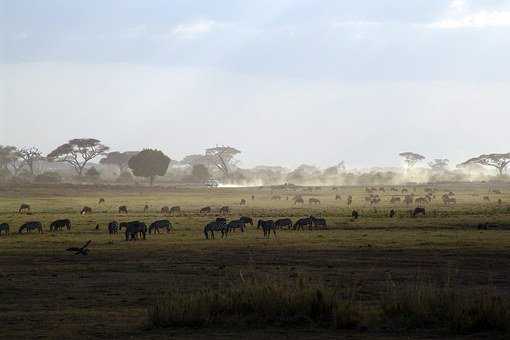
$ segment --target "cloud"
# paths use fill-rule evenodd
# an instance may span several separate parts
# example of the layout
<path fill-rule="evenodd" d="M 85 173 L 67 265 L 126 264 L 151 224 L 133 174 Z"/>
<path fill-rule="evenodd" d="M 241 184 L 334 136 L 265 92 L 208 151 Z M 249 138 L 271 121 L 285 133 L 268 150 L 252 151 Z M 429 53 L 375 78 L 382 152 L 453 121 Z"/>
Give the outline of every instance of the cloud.
<path fill-rule="evenodd" d="M 193 22 L 184 24 L 180 24 L 175 27 L 172 32 L 174 35 L 183 38 L 194 38 L 199 35 L 210 33 L 213 29 L 219 25 L 218 23 L 212 20 L 201 20 Z"/>

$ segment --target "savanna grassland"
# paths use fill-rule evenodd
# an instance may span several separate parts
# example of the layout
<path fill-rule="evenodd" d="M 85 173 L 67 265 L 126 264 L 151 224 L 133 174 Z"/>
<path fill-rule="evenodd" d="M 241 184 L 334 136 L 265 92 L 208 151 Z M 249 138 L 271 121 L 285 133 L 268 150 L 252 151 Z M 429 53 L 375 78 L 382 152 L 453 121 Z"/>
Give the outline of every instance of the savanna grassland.
<path fill-rule="evenodd" d="M 190 338 L 306 338 L 408 338 L 450 338 L 451 331 L 429 325 L 402 327 L 381 320 L 379 304 L 388 287 L 398 287 L 404 292 L 425 282 L 440 287 L 448 286 L 467 294 L 489 289 L 499 299 L 510 299 L 510 186 L 503 184 L 474 184 L 449 184 L 408 187 L 410 193 L 422 196 L 426 187 L 435 188 L 436 199 L 425 205 L 426 215 L 413 218 L 408 211 L 416 205 L 389 204 L 390 197 L 402 194 L 386 187 L 377 206 L 372 208 L 364 199 L 367 195 L 364 187 L 340 187 L 335 191 L 330 187 L 291 190 L 264 188 L 166 188 L 79 186 L 16 186 L 0 188 L 0 223 L 9 222 L 11 234 L 0 238 L 0 338 Z M 167 294 L 189 294 L 206 288 L 220 292 L 252 279 L 256 282 L 290 282 L 352 292 L 350 299 L 364 310 L 371 310 L 360 322 L 340 330 L 298 322 L 293 326 L 227 323 L 214 327 L 154 327 L 148 313 Z M 216 218 L 218 209 L 225 204 L 232 209 L 228 219 L 249 216 L 256 219 L 298 218 L 311 215 L 324 217 L 328 224 L 328 230 L 279 230 L 276 238 L 265 239 L 258 228 L 249 226 L 244 233 L 237 231 L 224 239 L 206 240 L 203 234 L 203 224 Z M 125 242 L 123 232 L 112 236 L 107 233 L 107 222 L 138 220 L 148 223 L 167 217 L 173 224 L 172 232 L 146 236 L 146 240 Z M 483 328 L 455 332 L 456 337 L 506 338 L 506 331 Z M 17 230 L 22 223 L 33 220 L 42 221 L 44 233 L 17 234 Z M 50 221 L 67 217 L 73 222 L 71 231 L 49 232 Z M 82 245 L 91 239 L 89 256 L 74 255 L 65 248 Z M 183 214 L 166 217 L 160 213 L 161 206 L 180 206 Z M 443 193 L 453 191 L 458 204 L 445 207 L 440 198 Z M 31 204 L 31 214 L 15 213 L 21 203 Z M 301 193 L 306 204 L 293 204 L 292 196 Z M 204 206 L 212 206 L 213 212 L 206 216 L 198 212 Z M 92 214 L 79 215 L 82 206 L 91 206 Z M 119 205 L 128 206 L 129 214 L 117 214 Z M 352 208 L 361 213 L 358 220 L 351 220 Z M 354 197 L 352 207 L 347 207 L 346 198 L 349 193 Z M 320 199 L 321 205 L 307 204 L 310 197 Z M 397 211 L 395 219 L 387 217 L 391 207 Z M 247 200 L 247 206 L 238 205 L 242 198 Z M 282 200 L 270 200 L 273 195 L 280 195 Z M 98 206 L 98 198 L 105 198 L 105 203 Z M 489 228 L 480 230 L 478 226 L 486 223 Z M 496 194 L 489 189 L 498 189 L 502 193 Z M 150 212 L 142 212 L 147 203 Z"/>

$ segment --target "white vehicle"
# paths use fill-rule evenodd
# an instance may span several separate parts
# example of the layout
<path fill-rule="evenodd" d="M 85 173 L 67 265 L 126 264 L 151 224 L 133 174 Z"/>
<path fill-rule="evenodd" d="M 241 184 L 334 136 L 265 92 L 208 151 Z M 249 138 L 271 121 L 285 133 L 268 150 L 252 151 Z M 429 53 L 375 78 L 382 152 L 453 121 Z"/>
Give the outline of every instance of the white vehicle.
<path fill-rule="evenodd" d="M 212 179 L 209 179 L 205 184 L 209 187 L 218 187 L 220 183 L 216 180 Z"/>

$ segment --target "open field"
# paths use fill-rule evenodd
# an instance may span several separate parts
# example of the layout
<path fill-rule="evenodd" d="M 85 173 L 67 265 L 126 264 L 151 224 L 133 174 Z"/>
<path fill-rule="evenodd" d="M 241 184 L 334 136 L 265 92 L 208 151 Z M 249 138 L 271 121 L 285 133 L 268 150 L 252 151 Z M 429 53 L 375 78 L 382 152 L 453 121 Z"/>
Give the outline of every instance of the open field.
<path fill-rule="evenodd" d="M 388 189 L 378 193 L 383 201 L 373 208 L 363 199 L 368 195 L 363 187 L 331 188 L 290 190 L 263 188 L 112 188 L 63 186 L 47 187 L 8 187 L 0 189 L 0 221 L 11 224 L 11 235 L 0 237 L 0 338 L 71 338 L 156 338 L 162 336 L 189 338 L 259 337 L 286 338 L 288 331 L 276 328 L 256 329 L 247 336 L 237 327 L 206 330 L 180 329 L 153 329 L 148 327 L 147 310 L 163 293 L 176 289 L 190 293 L 206 286 L 215 289 L 237 282 L 241 276 L 253 276 L 291 280 L 297 277 L 318 281 L 330 287 L 350 287 L 356 284 L 359 301 L 369 306 L 378 298 L 388 281 L 410 284 L 424 278 L 440 283 L 453 279 L 458 289 L 469 291 L 489 285 L 502 297 L 510 299 L 510 185 L 493 184 L 491 188 L 501 190 L 501 194 L 490 193 L 486 183 L 436 185 L 436 200 L 424 205 L 427 215 L 411 218 L 409 212 L 416 204 L 407 207 L 404 203 L 389 204 L 390 197 L 402 194 Z M 261 231 L 251 226 L 245 233 L 233 232 L 226 239 L 204 240 L 203 225 L 216 217 L 218 208 L 225 205 L 231 206 L 230 220 L 243 215 L 259 219 L 289 217 L 295 219 L 313 214 L 327 219 L 328 230 L 279 231 L 276 238 L 265 239 Z M 148 235 L 146 241 L 125 242 L 123 233 L 111 236 L 105 230 L 109 221 L 143 220 L 147 223 L 163 218 L 171 219 L 175 229 L 169 234 Z M 289 338 L 336 338 L 341 334 L 351 338 L 392 338 L 394 334 L 382 328 L 341 332 L 305 328 L 290 331 Z M 17 230 L 22 223 L 32 220 L 43 221 L 44 233 L 18 234 Z M 70 218 L 73 224 L 71 231 L 49 232 L 49 222 L 59 218 Z M 79 246 L 92 239 L 89 256 L 75 256 L 65 251 L 66 247 Z M 454 191 L 458 204 L 445 207 L 439 196 L 448 191 Z M 182 215 L 162 217 L 161 206 L 181 206 Z M 441 334 L 418 330 L 405 333 L 420 338 L 440 338 Z M 31 215 L 15 213 L 22 202 L 32 206 Z M 291 197 L 300 192 L 305 200 L 305 205 L 293 204 Z M 203 206 L 211 206 L 214 212 L 206 217 L 198 212 Z M 424 195 L 424 186 L 407 187 L 418 196 Z M 129 214 L 116 214 L 119 205 L 128 206 Z M 79 215 L 82 206 L 91 206 L 92 214 Z M 361 212 L 358 221 L 351 220 L 352 208 Z M 352 207 L 347 206 L 345 197 L 350 194 L 354 197 Z M 320 199 L 321 205 L 307 204 L 310 197 Z M 479 223 L 489 223 L 489 230 L 478 230 Z M 397 217 L 389 219 L 388 211 L 396 208 Z M 248 201 L 246 206 L 238 205 L 242 197 Z M 280 195 L 282 200 L 270 200 L 273 195 Z M 143 213 L 144 204 L 149 205 L 149 213 Z M 98 206 L 100 196 L 107 202 Z M 335 200 L 335 194 L 342 195 L 342 200 Z"/>

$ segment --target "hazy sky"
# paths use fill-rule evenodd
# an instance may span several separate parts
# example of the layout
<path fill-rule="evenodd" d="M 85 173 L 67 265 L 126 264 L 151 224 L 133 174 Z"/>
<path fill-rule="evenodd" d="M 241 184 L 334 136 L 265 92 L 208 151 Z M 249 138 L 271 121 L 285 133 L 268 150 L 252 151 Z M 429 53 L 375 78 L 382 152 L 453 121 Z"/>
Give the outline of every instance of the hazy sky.
<path fill-rule="evenodd" d="M 498 0 L 256 0 L 188 0 L 134 1 L 0 0 L 0 144 L 38 145 L 45 153 L 73 137 L 96 137 L 115 150 L 133 150 L 149 147 L 160 148 L 175 160 L 217 144 L 233 145 L 243 151 L 241 165 L 280 164 L 291 166 L 307 163 L 325 166 L 345 160 L 348 166 L 399 165 L 398 151 L 416 151 L 430 158 L 449 158 L 456 162 L 481 153 L 509 152 L 510 96 L 510 1 Z"/>

